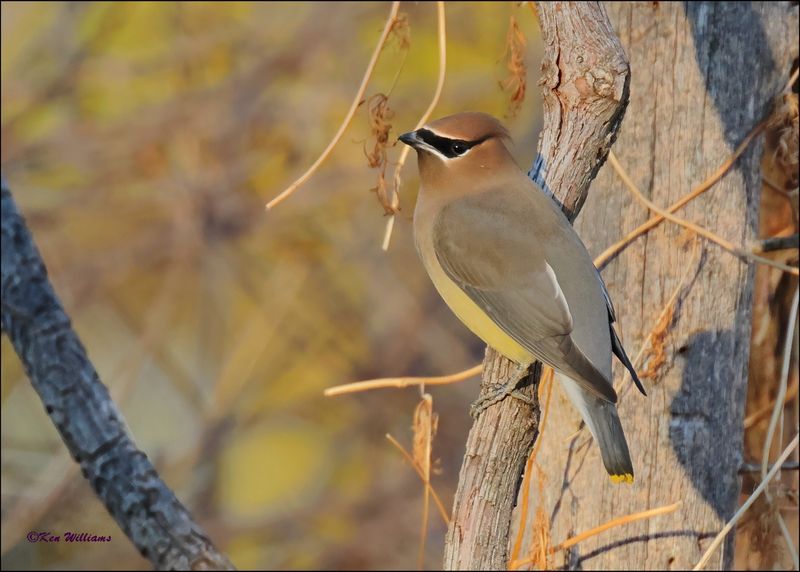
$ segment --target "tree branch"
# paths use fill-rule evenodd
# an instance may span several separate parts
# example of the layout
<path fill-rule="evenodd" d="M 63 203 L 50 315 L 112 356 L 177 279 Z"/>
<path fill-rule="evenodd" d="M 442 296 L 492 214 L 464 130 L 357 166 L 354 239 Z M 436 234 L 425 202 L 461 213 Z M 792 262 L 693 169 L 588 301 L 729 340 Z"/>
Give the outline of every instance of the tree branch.
<path fill-rule="evenodd" d="M 571 221 L 577 216 L 588 194 L 588 187 L 602 165 L 615 138 L 628 101 L 629 71 L 627 58 L 602 6 L 598 2 L 575 3 L 538 3 L 538 11 L 545 47 L 543 63 L 544 129 L 540 138 L 540 152 L 529 176 L 558 201 Z M 539 404 L 536 395 L 540 368 L 538 363 L 523 390 L 534 400 L 532 407 L 514 399 L 506 399 L 484 411 L 469 433 L 445 549 L 445 569 L 506 570 L 508 540 L 512 513 L 525 461 L 538 435 Z M 487 348 L 481 390 L 482 395 L 501 383 L 509 370 L 509 361 Z"/>
<path fill-rule="evenodd" d="M 797 232 L 795 234 L 788 236 L 764 238 L 757 241 L 751 250 L 755 253 L 763 253 L 772 252 L 780 250 L 785 250 L 798 249 L 800 246 L 800 237 Z"/>
<path fill-rule="evenodd" d="M 4 181 L 2 187 L 2 273 L 1 277 L 2 331 L 8 335 L 34 387 L 73 458 L 79 463 L 82 472 L 109 512 L 144 557 L 158 569 L 234 569 L 226 556 L 218 552 L 185 508 L 162 480 L 144 453 L 138 449 L 126 430 L 126 424 L 99 378 L 49 281 L 44 263 Z"/>

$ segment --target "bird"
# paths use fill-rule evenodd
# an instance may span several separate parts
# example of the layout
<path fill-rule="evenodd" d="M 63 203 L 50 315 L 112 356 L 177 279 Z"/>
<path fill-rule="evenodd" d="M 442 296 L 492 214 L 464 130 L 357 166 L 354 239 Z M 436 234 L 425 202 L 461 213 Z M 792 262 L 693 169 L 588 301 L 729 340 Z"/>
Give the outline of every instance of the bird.
<path fill-rule="evenodd" d="M 633 483 L 634 471 L 629 450 L 616 406 L 617 396 L 612 384 L 612 353 L 618 357 L 641 392 L 647 395 L 614 329 L 615 313 L 608 291 L 583 242 L 565 216 L 559 205 L 521 170 L 508 150 L 509 132 L 496 117 L 480 112 L 464 112 L 437 119 L 398 138 L 417 152 L 420 187 L 413 218 L 414 242 L 424 267 L 439 294 L 463 324 L 486 343 L 518 366 L 519 372 L 489 404 L 511 394 L 532 363 L 538 360 L 554 369 L 566 393 L 583 418 L 598 445 L 603 463 L 613 482 Z"/>

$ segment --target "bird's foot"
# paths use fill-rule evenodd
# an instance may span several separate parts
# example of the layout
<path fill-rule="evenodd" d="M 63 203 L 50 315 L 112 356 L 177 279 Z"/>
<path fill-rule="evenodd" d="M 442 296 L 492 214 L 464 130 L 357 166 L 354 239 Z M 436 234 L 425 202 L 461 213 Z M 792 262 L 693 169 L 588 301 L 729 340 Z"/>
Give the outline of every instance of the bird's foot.
<path fill-rule="evenodd" d="M 495 404 L 500 402 L 508 396 L 515 398 L 529 405 L 533 405 L 533 400 L 517 388 L 520 382 L 524 380 L 528 374 L 528 365 L 521 366 L 517 365 L 515 370 L 511 371 L 505 383 L 486 390 L 470 407 L 470 413 L 473 418 L 477 419 L 483 411 Z"/>

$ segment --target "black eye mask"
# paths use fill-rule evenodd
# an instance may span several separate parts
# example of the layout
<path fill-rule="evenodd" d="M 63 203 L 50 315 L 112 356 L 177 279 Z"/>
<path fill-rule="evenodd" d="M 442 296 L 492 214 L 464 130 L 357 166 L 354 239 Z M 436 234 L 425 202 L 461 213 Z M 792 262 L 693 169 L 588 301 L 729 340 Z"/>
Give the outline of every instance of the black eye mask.
<path fill-rule="evenodd" d="M 471 148 L 483 142 L 492 136 L 488 136 L 475 141 L 469 141 L 457 139 L 451 139 L 437 135 L 431 131 L 426 129 L 419 129 L 416 133 L 421 140 L 438 150 L 441 154 L 448 158 L 454 158 L 464 154 Z"/>

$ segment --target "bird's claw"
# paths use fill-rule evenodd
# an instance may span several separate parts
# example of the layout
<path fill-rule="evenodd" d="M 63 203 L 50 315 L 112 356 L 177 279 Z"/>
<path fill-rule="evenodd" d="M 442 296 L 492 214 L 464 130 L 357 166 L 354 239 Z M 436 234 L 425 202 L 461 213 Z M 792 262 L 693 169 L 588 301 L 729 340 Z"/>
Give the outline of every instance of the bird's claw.
<path fill-rule="evenodd" d="M 512 375 L 508 379 L 505 384 L 502 385 L 482 396 L 472 403 L 470 407 L 470 414 L 476 420 L 482 412 L 509 396 L 518 399 L 528 405 L 533 405 L 533 399 L 518 389 L 517 386 L 527 375 L 529 366 L 518 366 L 518 370 Z"/>

